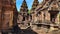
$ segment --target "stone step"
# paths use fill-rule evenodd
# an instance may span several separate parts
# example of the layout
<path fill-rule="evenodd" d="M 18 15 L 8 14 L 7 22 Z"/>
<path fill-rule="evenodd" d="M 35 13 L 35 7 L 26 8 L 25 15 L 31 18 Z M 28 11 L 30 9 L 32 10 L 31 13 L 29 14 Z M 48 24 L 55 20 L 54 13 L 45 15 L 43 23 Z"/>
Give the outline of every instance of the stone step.
<path fill-rule="evenodd" d="M 50 23 L 52 24 L 42 23 L 34 23 L 31 25 L 41 25 L 48 26 L 56 28 L 60 28 L 58 24 L 54 24 Z"/>

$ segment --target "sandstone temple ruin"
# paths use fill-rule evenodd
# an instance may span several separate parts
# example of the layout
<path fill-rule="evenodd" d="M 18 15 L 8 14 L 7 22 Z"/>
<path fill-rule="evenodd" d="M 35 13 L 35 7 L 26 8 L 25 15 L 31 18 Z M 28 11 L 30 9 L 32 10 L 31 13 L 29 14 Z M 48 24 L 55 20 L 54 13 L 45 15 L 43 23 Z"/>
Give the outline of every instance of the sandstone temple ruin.
<path fill-rule="evenodd" d="M 23 0 L 23 2 L 21 6 L 20 12 L 18 13 L 17 9 L 16 9 L 16 0 L 0 0 L 0 32 L 2 32 L 6 34 L 8 34 L 4 32 L 11 32 L 13 30 L 13 27 L 17 26 L 17 27 L 19 27 L 19 29 L 21 29 L 21 30 L 25 30 L 25 29 L 31 28 L 33 31 L 37 32 L 37 34 L 46 34 L 46 30 L 47 30 L 47 32 L 49 32 L 49 33 L 47 33 L 47 34 L 53 34 L 50 31 L 53 31 L 53 30 L 60 30 L 60 21 L 59 21 L 60 19 L 59 19 L 59 12 L 60 12 L 60 0 L 43 0 L 43 2 L 39 4 L 38 0 L 34 0 L 33 5 L 32 5 L 32 9 L 30 10 L 30 14 L 28 13 L 28 7 L 27 6 L 26 0 Z M 41 33 L 42 32 L 42 33 Z"/>

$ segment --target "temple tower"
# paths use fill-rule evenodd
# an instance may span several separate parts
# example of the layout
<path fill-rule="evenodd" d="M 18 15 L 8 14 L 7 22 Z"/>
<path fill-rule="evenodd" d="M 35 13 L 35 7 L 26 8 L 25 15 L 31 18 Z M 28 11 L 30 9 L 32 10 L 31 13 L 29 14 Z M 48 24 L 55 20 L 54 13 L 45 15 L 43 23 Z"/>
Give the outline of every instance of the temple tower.
<path fill-rule="evenodd" d="M 34 0 L 32 7 L 31 11 L 32 9 L 34 11 L 37 6 L 38 6 L 39 2 L 38 0 Z"/>
<path fill-rule="evenodd" d="M 28 8 L 25 0 L 24 0 L 21 7 L 20 12 L 21 16 L 23 17 L 27 16 L 28 12 Z M 25 21 L 25 18 L 23 18 L 23 21 Z"/>
<path fill-rule="evenodd" d="M 37 18 L 35 14 L 36 13 L 35 10 L 39 3 L 39 1 L 38 0 L 34 0 L 31 11 L 30 12 L 32 17 L 32 21 L 36 21 L 38 19 L 34 19 Z"/>
<path fill-rule="evenodd" d="M 27 21 L 28 17 L 27 19 L 28 13 L 28 8 L 26 2 L 26 0 L 24 0 L 21 7 L 20 12 L 18 15 L 18 21 L 17 19 L 18 25 L 20 28 L 20 24 L 23 23 L 23 24 L 29 22 Z M 24 27 L 24 26 L 23 25 L 23 27 Z"/>
<path fill-rule="evenodd" d="M 28 12 L 28 8 L 27 5 L 26 0 L 24 0 L 21 7 L 20 12 L 20 13 L 25 12 L 23 13 L 27 12 L 26 13 Z"/>
<path fill-rule="evenodd" d="M 11 1 L 13 0 L 2 0 L 3 4 L 2 2 L 2 14 L 3 12 L 2 17 L 2 29 L 3 31 L 7 31 L 11 26 L 12 28 L 13 18 L 13 9 L 12 2 Z"/>

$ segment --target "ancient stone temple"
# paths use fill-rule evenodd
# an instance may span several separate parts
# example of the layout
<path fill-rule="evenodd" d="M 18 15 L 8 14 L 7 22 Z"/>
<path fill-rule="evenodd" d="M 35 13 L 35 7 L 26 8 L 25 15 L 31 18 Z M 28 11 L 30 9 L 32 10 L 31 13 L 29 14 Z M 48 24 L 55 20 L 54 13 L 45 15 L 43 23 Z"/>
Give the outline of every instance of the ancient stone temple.
<path fill-rule="evenodd" d="M 30 28 L 31 29 L 37 33 L 38 34 L 50 34 L 54 33 L 51 31 L 55 31 L 55 34 L 57 30 L 58 32 L 58 29 L 60 33 L 60 26 L 59 27 L 60 23 L 59 19 L 60 5 L 60 0 L 43 0 L 43 1 L 40 5 L 38 1 L 39 0 L 34 0 L 32 7 L 31 12 L 32 13 L 28 14 L 28 9 L 27 5 L 26 0 L 23 0 L 23 2 L 21 6 L 20 12 L 18 14 L 16 7 L 16 0 L 0 0 L 0 31 L 3 32 L 10 32 L 7 30 L 12 29 L 15 31 L 13 28 L 15 27 L 13 26 L 19 27 L 19 29 L 21 29 L 24 34 L 25 34 L 25 31 L 27 34 L 26 28 L 28 31 L 28 28 L 31 32 Z M 16 32 L 18 29 L 17 27 Z M 17 25 L 19 26 L 16 26 Z M 23 30 L 24 30 L 24 31 L 23 32 Z M 19 33 L 18 32 L 18 34 L 19 34 Z M 52 32 L 52 33 L 51 33 L 51 32 Z"/>
<path fill-rule="evenodd" d="M 25 0 L 24 0 L 21 7 L 20 12 L 18 15 L 18 20 L 17 20 L 19 28 L 20 27 L 25 27 L 28 22 L 28 8 Z M 22 26 L 23 25 L 25 26 Z"/>

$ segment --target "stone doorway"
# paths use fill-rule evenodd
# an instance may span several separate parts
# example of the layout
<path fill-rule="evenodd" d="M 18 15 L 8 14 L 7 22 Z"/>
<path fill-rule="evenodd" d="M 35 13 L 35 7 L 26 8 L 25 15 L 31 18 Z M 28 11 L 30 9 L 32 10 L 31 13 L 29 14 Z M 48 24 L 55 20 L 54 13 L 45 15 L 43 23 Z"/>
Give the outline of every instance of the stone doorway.
<path fill-rule="evenodd" d="M 54 15 L 55 14 L 50 14 L 50 21 L 52 21 L 54 23 L 55 22 L 56 14 Z"/>
<path fill-rule="evenodd" d="M 50 15 L 50 21 L 53 23 L 55 23 L 56 17 L 57 19 L 57 14 L 60 12 L 56 10 L 51 10 L 49 11 Z"/>

